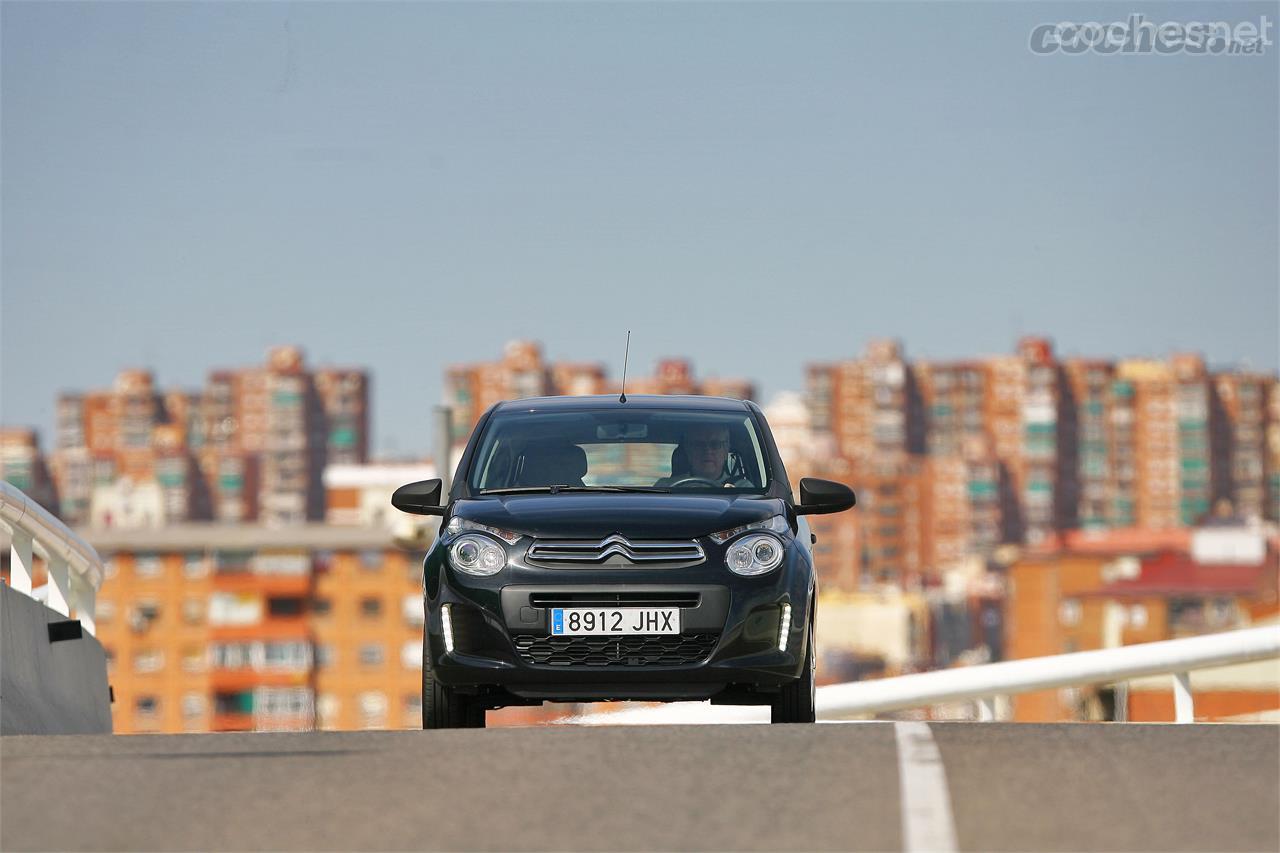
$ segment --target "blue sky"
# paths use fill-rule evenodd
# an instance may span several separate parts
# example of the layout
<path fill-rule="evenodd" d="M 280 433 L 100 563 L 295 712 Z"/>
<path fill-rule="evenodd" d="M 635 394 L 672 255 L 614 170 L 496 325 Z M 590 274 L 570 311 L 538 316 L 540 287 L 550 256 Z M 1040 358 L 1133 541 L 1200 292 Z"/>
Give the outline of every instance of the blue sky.
<path fill-rule="evenodd" d="M 898 336 L 918 359 L 1009 352 L 1020 333 L 1050 334 L 1064 354 L 1128 356 L 1200 350 L 1215 364 L 1277 368 L 1280 311 L 1277 45 L 1265 57 L 1032 56 L 1026 39 L 1038 22 L 1122 19 L 1135 10 L 1155 20 L 1277 20 L 1277 4 L 833 3 L 424 4 L 4 3 L 0 8 L 0 422 L 51 428 L 57 390 L 107 386 L 121 367 L 151 366 L 162 385 L 199 387 L 209 368 L 260 363 L 269 344 L 302 343 L 311 362 L 369 366 L 374 373 L 374 443 L 382 453 L 426 451 L 430 407 L 441 399 L 445 364 L 494 358 L 509 338 L 540 338 L 552 359 L 601 360 L 620 372 L 624 329 L 632 329 L 632 369 L 646 373 L 660 356 L 688 355 L 700 374 L 753 376 L 769 394 L 801 387 L 805 362 L 854 356 L 871 337 Z"/>

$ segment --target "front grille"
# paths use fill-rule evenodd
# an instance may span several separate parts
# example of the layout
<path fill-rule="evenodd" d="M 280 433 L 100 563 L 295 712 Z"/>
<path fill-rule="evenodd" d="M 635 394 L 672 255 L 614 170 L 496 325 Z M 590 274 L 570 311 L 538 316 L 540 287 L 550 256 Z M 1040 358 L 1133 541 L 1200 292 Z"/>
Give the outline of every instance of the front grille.
<path fill-rule="evenodd" d="M 529 596 L 530 606 L 538 608 L 616 606 L 697 608 L 702 596 L 697 592 L 650 592 L 567 592 L 533 593 Z"/>
<path fill-rule="evenodd" d="M 694 565 L 703 561 L 705 557 L 702 547 L 694 540 L 630 540 L 616 534 L 601 540 L 536 540 L 529 548 L 527 558 L 532 564 L 577 567 L 607 564 L 624 564 L 673 568 Z"/>
<path fill-rule="evenodd" d="M 711 633 L 607 637 L 572 637 L 541 635 L 536 636 L 524 635 L 513 638 L 517 652 L 527 663 L 555 666 L 583 666 L 596 667 L 613 665 L 634 667 L 649 666 L 674 666 L 698 663 L 708 657 L 716 646 L 719 634 Z"/>

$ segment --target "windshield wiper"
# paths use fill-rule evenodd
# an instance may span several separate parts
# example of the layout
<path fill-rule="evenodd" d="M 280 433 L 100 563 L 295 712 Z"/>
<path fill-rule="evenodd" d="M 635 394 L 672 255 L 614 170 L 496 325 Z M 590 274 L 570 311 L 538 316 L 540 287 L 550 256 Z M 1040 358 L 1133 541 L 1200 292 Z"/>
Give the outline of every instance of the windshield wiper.
<path fill-rule="evenodd" d="M 560 484 L 548 486 L 533 486 L 487 489 L 482 490 L 478 493 L 482 495 L 496 494 L 545 493 L 554 494 L 564 492 L 613 492 L 670 493 L 670 489 L 659 487 L 645 486 L 599 485 L 585 486 Z"/>
<path fill-rule="evenodd" d="M 603 485 L 578 486 L 573 485 L 552 486 L 553 491 L 584 492 L 630 492 L 653 493 L 669 493 L 671 489 L 653 486 Z"/>

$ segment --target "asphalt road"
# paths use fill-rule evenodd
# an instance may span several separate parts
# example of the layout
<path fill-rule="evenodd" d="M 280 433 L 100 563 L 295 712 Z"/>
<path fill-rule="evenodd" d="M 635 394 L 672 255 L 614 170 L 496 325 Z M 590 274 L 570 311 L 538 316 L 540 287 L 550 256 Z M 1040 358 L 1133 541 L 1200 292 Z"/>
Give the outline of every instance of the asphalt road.
<path fill-rule="evenodd" d="M 7 737 L 0 741 L 0 850 L 285 850 L 483 849 L 488 850 L 902 850 L 905 799 L 894 723 L 804 726 L 548 727 L 457 731 L 212 735 Z M 937 796 L 950 799 L 954 841 L 965 850 L 1280 850 L 1280 726 L 1032 725 L 939 723 L 930 727 L 946 779 Z"/>

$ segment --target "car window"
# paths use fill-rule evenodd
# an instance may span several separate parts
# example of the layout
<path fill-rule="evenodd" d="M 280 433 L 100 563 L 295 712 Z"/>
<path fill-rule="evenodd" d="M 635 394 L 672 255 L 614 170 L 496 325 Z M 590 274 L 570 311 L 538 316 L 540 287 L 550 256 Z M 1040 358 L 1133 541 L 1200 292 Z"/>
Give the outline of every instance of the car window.
<path fill-rule="evenodd" d="M 650 485 L 660 479 L 671 476 L 671 455 L 679 445 L 674 443 L 634 443 L 601 443 L 580 445 L 586 453 L 588 470 L 583 479 L 586 485 Z"/>
<path fill-rule="evenodd" d="M 760 491 L 768 487 L 770 474 L 763 451 L 764 444 L 749 414 L 718 411 L 637 409 L 629 412 L 615 409 L 560 412 L 517 411 L 495 413 L 488 421 L 467 475 L 471 489 L 478 490 L 549 486 L 623 486 L 734 489 Z"/>

